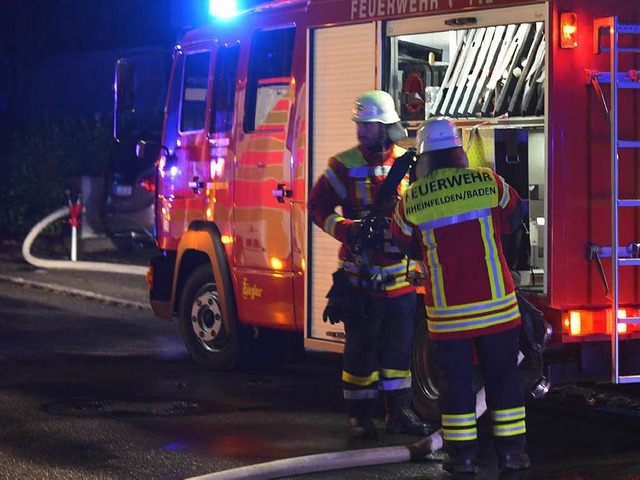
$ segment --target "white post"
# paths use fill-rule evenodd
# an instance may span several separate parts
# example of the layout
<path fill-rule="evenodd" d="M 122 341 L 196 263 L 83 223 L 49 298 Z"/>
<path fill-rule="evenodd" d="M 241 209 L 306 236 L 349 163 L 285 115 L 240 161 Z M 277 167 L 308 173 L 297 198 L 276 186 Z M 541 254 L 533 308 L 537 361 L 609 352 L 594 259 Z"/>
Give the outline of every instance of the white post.
<path fill-rule="evenodd" d="M 77 226 L 72 226 L 71 229 L 71 261 L 73 262 L 77 261 Z"/>

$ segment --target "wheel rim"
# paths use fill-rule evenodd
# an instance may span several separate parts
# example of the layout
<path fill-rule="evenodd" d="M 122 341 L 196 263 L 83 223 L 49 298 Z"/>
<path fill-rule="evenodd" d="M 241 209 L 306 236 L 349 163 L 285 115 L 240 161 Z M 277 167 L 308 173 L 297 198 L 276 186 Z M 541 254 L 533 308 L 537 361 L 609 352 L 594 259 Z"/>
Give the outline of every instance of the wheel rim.
<path fill-rule="evenodd" d="M 219 351 L 228 343 L 229 335 L 224 326 L 223 319 L 223 314 L 218 293 L 213 283 L 203 286 L 194 297 L 191 307 L 190 316 L 192 330 L 196 339 L 207 351 Z"/>

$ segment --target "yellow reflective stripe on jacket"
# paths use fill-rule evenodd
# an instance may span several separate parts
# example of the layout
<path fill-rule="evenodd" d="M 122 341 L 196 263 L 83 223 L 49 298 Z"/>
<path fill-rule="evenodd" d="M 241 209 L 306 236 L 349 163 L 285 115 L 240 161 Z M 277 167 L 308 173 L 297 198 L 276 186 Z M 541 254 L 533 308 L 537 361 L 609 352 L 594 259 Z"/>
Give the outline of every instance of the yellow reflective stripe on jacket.
<path fill-rule="evenodd" d="M 348 176 L 353 179 L 356 198 L 361 201 L 363 205 L 368 206 L 374 203 L 372 183 L 371 180 L 374 177 L 386 177 L 391 169 L 391 165 L 369 165 L 359 149 L 355 147 L 338 154 L 334 157 L 344 165 L 348 170 Z M 347 192 L 343 185 L 336 180 L 336 185 L 328 175 L 329 180 L 339 196 L 343 191 L 345 196 L 340 196 L 341 199 L 346 198 Z M 394 145 L 393 154 L 395 158 L 403 154 L 408 150 Z"/>
<path fill-rule="evenodd" d="M 383 241 L 384 239 L 383 251 L 387 253 L 400 254 L 401 252 L 399 248 L 398 248 L 393 240 L 390 229 L 386 228 L 383 231 Z"/>
<path fill-rule="evenodd" d="M 446 297 L 444 287 L 444 281 L 440 262 L 437 251 L 437 244 L 434 231 L 430 230 L 426 231 L 422 230 L 423 240 L 424 244 L 427 246 L 426 259 L 430 273 L 429 277 L 432 296 L 434 303 L 434 307 L 437 309 L 446 308 Z"/>
<path fill-rule="evenodd" d="M 333 237 L 335 238 L 336 232 L 336 226 L 340 223 L 346 219 L 342 216 L 334 213 L 326 217 L 323 226 L 323 230 Z"/>
<path fill-rule="evenodd" d="M 393 154 L 395 158 L 397 158 L 405 154 L 408 150 L 398 145 L 394 145 L 393 150 Z"/>
<path fill-rule="evenodd" d="M 491 217 L 485 217 L 480 219 L 481 233 L 485 251 L 485 260 L 491 289 L 492 297 L 497 298 L 504 296 L 505 288 L 504 283 L 498 250 L 494 235 L 495 234 Z"/>
<path fill-rule="evenodd" d="M 460 223 L 470 220 L 476 220 L 484 217 L 488 217 L 492 214 L 490 209 L 480 209 L 456 215 L 453 215 L 437 219 L 424 222 L 418 225 L 424 230 L 430 230 Z"/>
<path fill-rule="evenodd" d="M 404 221 L 403 215 L 401 213 L 399 209 L 401 205 L 399 201 L 395 208 L 394 220 L 397 224 L 401 231 L 403 235 L 407 236 L 411 236 L 413 231 L 413 227 Z"/>
<path fill-rule="evenodd" d="M 364 157 L 358 147 L 354 147 L 338 154 L 334 158 L 338 159 L 349 170 L 358 168 L 359 167 L 369 167 L 369 165 Z M 371 170 L 367 172 L 355 170 L 354 173 L 361 172 L 354 176 L 367 176 L 374 175 L 378 176 L 387 175 L 390 169 L 390 166 L 381 166 L 375 167 L 375 166 L 371 168 L 377 169 L 379 170 Z M 404 148 L 396 145 L 393 146 L 393 154 L 394 158 L 400 157 L 408 151 Z"/>
<path fill-rule="evenodd" d="M 343 183 L 340 180 L 334 171 L 330 167 L 325 170 L 324 174 L 336 193 L 337 196 L 342 200 L 346 199 L 347 195 L 347 190 Z"/>
<path fill-rule="evenodd" d="M 428 328 L 430 332 L 439 333 L 444 333 L 459 332 L 475 330 L 510 322 L 519 318 L 519 311 L 517 303 L 508 310 L 487 314 L 483 316 L 479 316 L 475 315 L 471 318 L 455 320 L 438 320 L 436 321 L 428 320 Z M 435 309 L 427 307 L 427 317 L 432 318 L 432 313 Z"/>
<path fill-rule="evenodd" d="M 354 187 L 356 199 L 364 206 L 369 206 L 373 204 L 372 183 L 369 176 L 364 178 L 354 181 Z"/>
<path fill-rule="evenodd" d="M 398 263 L 386 266 L 374 265 L 370 266 L 370 275 L 379 275 L 383 278 L 387 278 L 390 280 L 384 284 L 384 291 L 392 291 L 411 286 L 407 280 L 407 261 L 409 264 L 409 271 L 415 270 L 415 262 L 405 259 Z M 354 262 L 343 260 L 339 260 L 338 267 L 346 270 L 349 275 L 349 281 L 354 287 L 358 287 L 358 276 L 360 272 L 360 266 Z"/>
<path fill-rule="evenodd" d="M 361 152 L 356 146 L 352 148 L 336 155 L 335 158 L 337 159 L 348 169 L 361 166 L 366 166 L 367 163 Z"/>
<path fill-rule="evenodd" d="M 429 316 L 435 319 L 458 317 L 472 314 L 479 315 L 490 313 L 499 310 L 503 311 L 506 307 L 512 307 L 518 303 L 514 292 L 500 298 L 477 302 L 457 305 L 449 307 L 435 308 L 431 308 Z"/>
<path fill-rule="evenodd" d="M 504 209 L 509 202 L 510 200 L 510 195 L 509 188 L 503 183 L 505 183 L 503 178 L 499 177 L 502 184 L 502 189 L 503 191 L 502 196 L 499 203 L 499 206 Z"/>
<path fill-rule="evenodd" d="M 386 177 L 392 167 L 389 165 L 379 165 L 375 166 L 369 165 L 364 166 L 356 167 L 349 168 L 348 173 L 350 178 L 362 178 L 382 176 Z"/>

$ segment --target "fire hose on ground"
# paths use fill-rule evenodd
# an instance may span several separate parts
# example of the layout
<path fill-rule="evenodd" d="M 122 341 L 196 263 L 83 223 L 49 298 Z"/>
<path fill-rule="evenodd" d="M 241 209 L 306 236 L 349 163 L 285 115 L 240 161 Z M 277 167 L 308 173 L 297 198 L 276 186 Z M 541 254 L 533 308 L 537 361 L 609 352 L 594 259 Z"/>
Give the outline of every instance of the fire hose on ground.
<path fill-rule="evenodd" d="M 35 225 L 25 238 L 22 247 L 22 253 L 25 260 L 32 265 L 40 268 L 51 269 L 56 269 L 77 270 L 126 274 L 139 275 L 146 275 L 147 271 L 147 267 L 142 266 L 115 264 L 103 262 L 98 262 L 76 261 L 77 241 L 77 228 L 79 224 L 79 217 L 81 209 L 81 204 L 76 201 L 51 213 Z M 36 238 L 47 226 L 60 219 L 69 216 L 69 222 L 71 226 L 72 233 L 71 242 L 71 260 L 54 260 L 35 257 L 31 252 L 32 245 Z"/>
<path fill-rule="evenodd" d="M 335 470 L 396 463 L 401 463 L 418 460 L 441 449 L 443 445 L 443 437 L 442 428 L 430 435 L 410 445 L 384 447 L 318 454 L 284 459 L 232 469 L 190 478 L 185 480 L 263 480 Z M 485 391 L 483 386 L 476 395 L 476 418 L 481 417 L 487 409 Z M 524 355 L 519 351 L 518 358 L 518 365 L 524 360 Z"/>

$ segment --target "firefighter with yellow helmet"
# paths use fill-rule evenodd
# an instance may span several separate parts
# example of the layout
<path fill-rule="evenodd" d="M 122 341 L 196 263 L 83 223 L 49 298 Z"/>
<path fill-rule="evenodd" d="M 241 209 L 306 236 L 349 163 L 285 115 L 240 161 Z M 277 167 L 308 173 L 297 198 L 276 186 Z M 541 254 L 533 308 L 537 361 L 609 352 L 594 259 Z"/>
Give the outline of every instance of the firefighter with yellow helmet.
<path fill-rule="evenodd" d="M 408 283 L 406 277 L 408 260 L 392 242 L 388 226 L 398 194 L 408 183 L 408 177 L 393 190 L 392 199 L 382 202 L 376 197 L 395 160 L 409 152 L 395 144 L 407 135 L 400 122 L 392 97 L 384 91 L 375 90 L 363 93 L 355 102 L 352 119 L 356 124 L 358 145 L 332 157 L 327 168 L 310 191 L 308 207 L 310 217 L 317 226 L 342 243 L 339 255 L 338 270 L 334 275 L 334 284 L 329 295 L 329 303 L 323 317 L 332 323 L 343 321 L 346 335 L 342 374 L 343 394 L 346 404 L 351 437 L 376 437 L 376 427 L 373 420 L 379 391 L 384 392 L 386 407 L 386 432 L 427 436 L 433 429 L 417 417 L 411 408 L 412 395 L 410 365 L 416 303 L 415 288 Z M 377 235 L 362 240 L 363 225 L 377 207 L 383 223 Z"/>
<path fill-rule="evenodd" d="M 477 435 L 474 392 L 472 388 L 472 362 L 475 348 L 486 389 L 487 403 L 492 419 L 494 441 L 500 469 L 506 471 L 528 469 L 530 464 L 525 448 L 525 408 L 517 368 L 518 341 L 521 321 L 513 280 L 502 250 L 500 235 L 512 231 L 521 224 L 524 206 L 516 191 L 489 168 L 470 168 L 455 124 L 449 118 L 433 117 L 421 125 L 417 133 L 417 149 L 416 180 L 406 191 L 396 207 L 391 226 L 392 235 L 398 246 L 412 258 L 424 260 L 426 268 L 425 300 L 429 335 L 437 367 L 442 371 L 443 385 L 439 385 L 442 402 L 442 422 L 445 444 L 450 456 L 443 466 L 446 471 L 456 474 L 471 474 L 475 472 L 475 458 Z"/>

